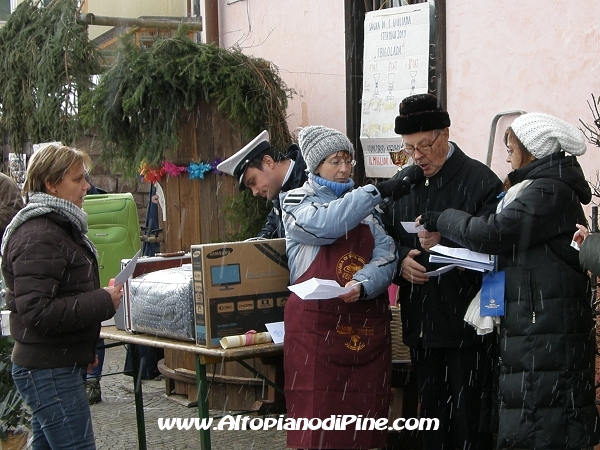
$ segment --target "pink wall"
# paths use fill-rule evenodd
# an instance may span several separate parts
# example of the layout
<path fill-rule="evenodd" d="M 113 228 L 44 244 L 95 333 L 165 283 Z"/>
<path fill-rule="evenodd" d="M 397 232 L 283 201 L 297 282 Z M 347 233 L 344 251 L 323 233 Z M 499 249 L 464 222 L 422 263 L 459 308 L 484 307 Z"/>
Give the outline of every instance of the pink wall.
<path fill-rule="evenodd" d="M 346 114 L 345 99 L 344 2 L 327 0 L 244 0 L 229 4 L 224 0 L 219 0 L 220 47 L 228 48 L 238 45 L 244 53 L 270 60 L 279 69 L 280 75 L 287 85 L 297 93 L 289 103 L 288 108 L 290 131 L 296 132 L 297 127 L 309 125 L 325 125 L 345 132 Z"/>
<path fill-rule="evenodd" d="M 590 124 L 593 119 L 587 103 L 593 93 L 600 96 L 600 26 L 597 19 L 600 15 L 600 2 L 589 0 L 557 1 L 535 0 L 505 2 L 455 0 L 447 2 L 447 62 L 448 108 L 452 119 L 451 136 L 470 154 L 485 162 L 492 118 L 498 112 L 516 109 L 551 113 L 579 127 L 579 118 Z M 505 161 L 506 153 L 501 141 L 504 131 L 514 116 L 499 123 L 492 167 L 502 179 L 510 169 Z M 596 180 L 596 172 L 600 166 L 600 149 L 589 144 L 587 154 L 580 158 L 587 177 Z"/>

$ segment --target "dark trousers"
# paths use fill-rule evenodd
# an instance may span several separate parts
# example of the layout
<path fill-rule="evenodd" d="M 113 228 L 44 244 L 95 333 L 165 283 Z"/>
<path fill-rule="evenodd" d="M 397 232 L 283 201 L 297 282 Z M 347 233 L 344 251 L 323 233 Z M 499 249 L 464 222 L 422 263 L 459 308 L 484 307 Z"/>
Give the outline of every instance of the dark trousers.
<path fill-rule="evenodd" d="M 416 347 L 411 347 L 411 358 L 413 367 L 417 376 L 421 406 L 420 411 L 420 418 L 438 418 L 440 425 L 437 431 L 422 431 L 425 450 L 492 450 L 492 434 L 487 426 L 485 432 L 480 432 L 481 417 L 489 417 L 491 382 L 489 367 L 491 348 L 486 344 L 462 348 L 423 348 L 420 344 Z"/>

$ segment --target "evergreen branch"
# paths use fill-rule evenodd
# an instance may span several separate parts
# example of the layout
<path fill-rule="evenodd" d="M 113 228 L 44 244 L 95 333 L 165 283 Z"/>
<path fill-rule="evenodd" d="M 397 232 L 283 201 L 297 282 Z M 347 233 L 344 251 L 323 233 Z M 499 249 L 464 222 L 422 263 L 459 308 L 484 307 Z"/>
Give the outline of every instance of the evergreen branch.
<path fill-rule="evenodd" d="M 54 140 L 70 144 L 81 131 L 81 124 L 77 112 L 80 95 L 91 87 L 90 76 L 99 72 L 98 54 L 93 44 L 89 41 L 86 28 L 76 23 L 77 0 L 54 0 L 44 7 L 38 5 L 38 1 L 27 0 L 19 4 L 5 25 L 0 30 L 0 59 L 4 62 L 0 67 L 0 77 L 4 82 L 0 89 L 0 132 L 10 137 L 10 145 L 15 152 L 19 153 L 30 143 Z"/>

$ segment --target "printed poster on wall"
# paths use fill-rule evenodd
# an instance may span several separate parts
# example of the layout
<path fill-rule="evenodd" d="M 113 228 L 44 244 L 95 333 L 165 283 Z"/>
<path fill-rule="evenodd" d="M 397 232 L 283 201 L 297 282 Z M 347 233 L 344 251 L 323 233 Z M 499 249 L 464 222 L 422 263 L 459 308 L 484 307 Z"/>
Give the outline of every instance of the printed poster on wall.
<path fill-rule="evenodd" d="M 417 4 L 374 11 L 366 14 L 365 23 L 363 85 L 360 138 L 364 153 L 365 173 L 368 178 L 390 178 L 405 161 L 397 161 L 398 166 L 394 165 L 389 152 L 398 152 L 401 147 L 402 138 L 394 132 L 394 124 L 401 100 L 410 95 L 428 92 L 430 25 L 429 3 Z"/>

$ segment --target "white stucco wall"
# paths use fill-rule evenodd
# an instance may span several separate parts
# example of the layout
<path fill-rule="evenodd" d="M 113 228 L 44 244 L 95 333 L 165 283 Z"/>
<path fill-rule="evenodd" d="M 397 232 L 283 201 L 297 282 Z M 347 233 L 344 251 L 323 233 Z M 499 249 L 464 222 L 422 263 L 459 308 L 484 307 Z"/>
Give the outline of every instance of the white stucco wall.
<path fill-rule="evenodd" d="M 298 126 L 315 125 L 325 125 L 346 132 L 346 112 L 344 12 L 344 2 L 327 0 L 244 0 L 229 4 L 224 0 L 219 0 L 220 46 L 226 48 L 238 46 L 244 53 L 269 60 L 279 69 L 280 75 L 287 85 L 297 92 L 290 101 L 288 109 L 290 131 L 296 133 Z"/>

